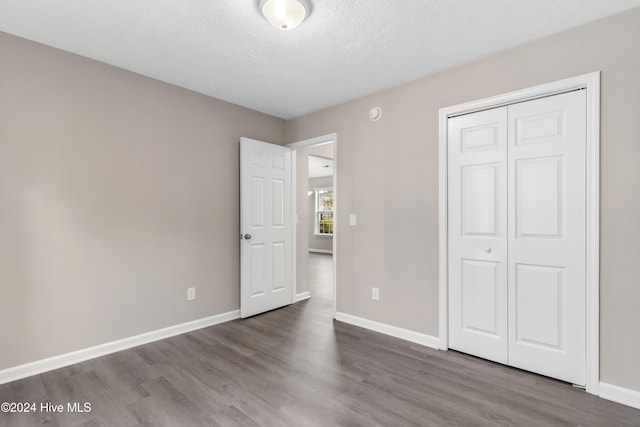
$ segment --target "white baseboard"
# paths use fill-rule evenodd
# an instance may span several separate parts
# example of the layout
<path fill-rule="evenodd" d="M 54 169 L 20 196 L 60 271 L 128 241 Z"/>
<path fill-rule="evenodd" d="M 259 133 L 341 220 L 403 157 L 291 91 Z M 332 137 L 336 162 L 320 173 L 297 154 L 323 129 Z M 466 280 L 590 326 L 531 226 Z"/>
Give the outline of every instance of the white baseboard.
<path fill-rule="evenodd" d="M 374 321 L 344 313 L 337 312 L 336 315 L 336 320 L 356 326 L 371 330 L 405 340 L 435 349 L 439 349 L 439 338 L 409 330 Z"/>
<path fill-rule="evenodd" d="M 309 247 L 308 252 L 316 253 L 329 254 L 333 254 L 333 252 L 332 250 L 314 249 L 310 248 Z"/>
<path fill-rule="evenodd" d="M 309 299 L 311 296 L 309 291 L 305 291 L 307 292 L 298 293 L 296 296 L 295 302 L 298 302 Z"/>
<path fill-rule="evenodd" d="M 0 384 L 3 384 L 64 367 L 109 354 L 185 333 L 237 319 L 240 317 L 240 310 L 236 310 L 172 326 L 111 342 L 48 358 L 6 369 L 0 371 Z"/>
<path fill-rule="evenodd" d="M 599 396 L 602 398 L 635 408 L 640 409 L 640 391 L 639 391 L 601 382 L 599 384 Z"/>

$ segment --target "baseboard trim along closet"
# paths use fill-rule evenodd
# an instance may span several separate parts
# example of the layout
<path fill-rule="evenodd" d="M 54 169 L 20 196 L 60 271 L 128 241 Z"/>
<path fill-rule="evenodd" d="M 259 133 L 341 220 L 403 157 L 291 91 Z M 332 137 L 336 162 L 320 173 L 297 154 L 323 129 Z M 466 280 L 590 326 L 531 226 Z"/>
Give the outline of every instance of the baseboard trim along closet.
<path fill-rule="evenodd" d="M 639 391 L 601 382 L 599 384 L 599 396 L 604 399 L 625 405 L 635 408 L 640 409 L 640 391 Z"/>
<path fill-rule="evenodd" d="M 295 302 L 299 302 L 305 300 L 310 299 L 311 296 L 309 291 L 306 292 L 298 293 L 296 296 Z"/>
<path fill-rule="evenodd" d="M 384 334 L 435 349 L 439 349 L 440 342 L 439 338 L 409 330 L 374 321 L 359 317 L 344 313 L 338 312 L 336 315 L 336 320 Z"/>
<path fill-rule="evenodd" d="M 64 367 L 113 353 L 185 333 L 223 323 L 240 318 L 240 310 L 234 310 L 229 312 L 200 319 L 149 332 L 115 341 L 36 361 L 6 369 L 0 371 L 0 384 L 3 384 Z"/>

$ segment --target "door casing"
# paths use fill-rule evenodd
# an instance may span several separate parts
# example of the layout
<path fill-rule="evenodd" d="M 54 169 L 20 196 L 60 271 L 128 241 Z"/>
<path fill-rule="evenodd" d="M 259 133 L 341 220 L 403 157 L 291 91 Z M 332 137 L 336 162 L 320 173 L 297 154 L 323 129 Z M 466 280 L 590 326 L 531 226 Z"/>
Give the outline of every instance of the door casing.
<path fill-rule="evenodd" d="M 449 118 L 474 112 L 581 89 L 586 89 L 586 224 L 586 376 L 586 392 L 599 395 L 599 248 L 600 164 L 600 72 L 596 71 L 546 84 L 440 109 L 439 156 L 439 335 L 440 349 L 448 351 L 448 181 L 448 128 L 447 123 Z"/>

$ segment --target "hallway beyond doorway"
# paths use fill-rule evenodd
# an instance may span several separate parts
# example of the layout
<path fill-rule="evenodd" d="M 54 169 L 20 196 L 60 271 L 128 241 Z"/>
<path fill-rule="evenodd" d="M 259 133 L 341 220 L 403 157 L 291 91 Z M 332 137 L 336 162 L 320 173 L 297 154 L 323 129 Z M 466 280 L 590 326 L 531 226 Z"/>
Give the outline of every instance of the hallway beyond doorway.
<path fill-rule="evenodd" d="M 316 253 L 310 252 L 308 266 L 309 288 L 311 296 L 311 303 L 322 311 L 323 315 L 326 311 L 327 318 L 332 318 L 332 311 L 334 295 L 333 294 L 333 256 L 329 254 Z"/>

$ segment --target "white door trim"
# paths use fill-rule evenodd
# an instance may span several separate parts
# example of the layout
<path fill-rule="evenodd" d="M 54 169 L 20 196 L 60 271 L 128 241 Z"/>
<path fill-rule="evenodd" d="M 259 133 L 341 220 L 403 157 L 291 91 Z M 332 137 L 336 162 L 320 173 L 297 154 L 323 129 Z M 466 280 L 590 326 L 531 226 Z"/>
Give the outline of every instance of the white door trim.
<path fill-rule="evenodd" d="M 466 103 L 440 109 L 439 148 L 439 333 L 440 350 L 448 350 L 448 230 L 447 193 L 448 189 L 447 122 L 450 117 L 580 89 L 586 89 L 586 117 L 587 121 L 586 138 L 587 149 L 586 156 L 586 318 L 586 392 L 599 395 L 599 249 L 600 245 L 599 230 L 600 180 L 599 172 L 600 160 L 600 72 L 596 71 L 546 84 Z"/>
<path fill-rule="evenodd" d="M 286 146 L 292 149 L 292 172 L 293 176 L 292 183 L 292 218 L 296 218 L 297 201 L 296 196 L 296 190 L 297 186 L 296 179 L 296 150 L 298 149 L 330 142 L 333 142 L 333 150 L 334 172 L 333 180 L 334 198 L 334 223 L 333 246 L 332 250 L 333 254 L 333 318 L 336 319 L 337 307 L 337 243 L 339 226 L 338 220 L 338 135 L 336 132 L 324 135 L 291 143 Z M 293 233 L 292 237 L 293 243 L 292 249 L 293 283 L 293 289 L 292 302 L 296 302 L 297 276 L 296 270 L 297 240 L 297 227 L 293 227 Z"/>

